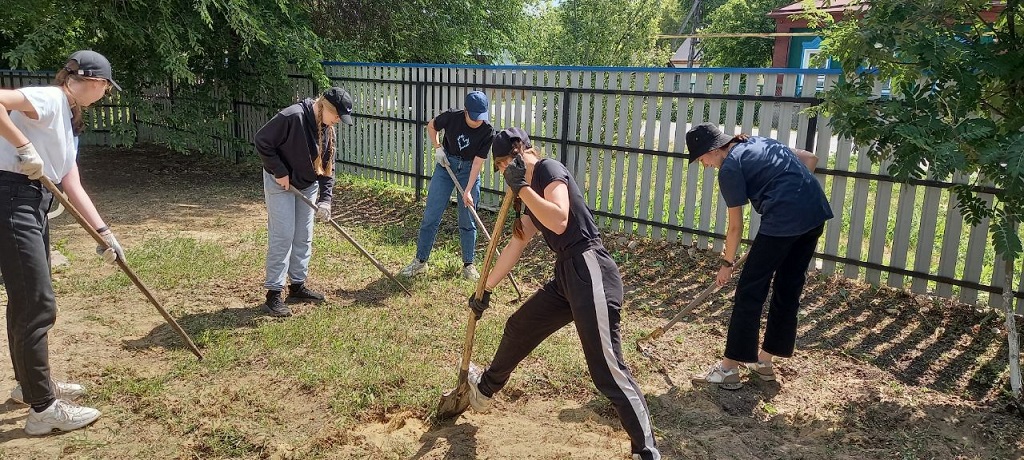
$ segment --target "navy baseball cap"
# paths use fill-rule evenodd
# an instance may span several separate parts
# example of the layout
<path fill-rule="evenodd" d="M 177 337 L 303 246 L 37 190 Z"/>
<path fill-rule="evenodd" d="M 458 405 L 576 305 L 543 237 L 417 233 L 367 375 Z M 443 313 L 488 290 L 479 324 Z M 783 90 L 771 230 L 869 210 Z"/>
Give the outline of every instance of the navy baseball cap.
<path fill-rule="evenodd" d="M 77 62 L 78 68 L 74 69 L 69 66 L 65 65 L 64 69 L 70 73 L 92 78 L 101 78 L 107 80 L 119 91 L 122 89 L 119 85 L 113 78 L 111 66 L 107 58 L 101 54 L 91 50 L 81 50 L 73 53 L 69 56 L 68 60 Z"/>
<path fill-rule="evenodd" d="M 336 110 L 342 121 L 349 126 L 354 124 L 352 115 L 353 109 L 353 101 L 351 95 L 344 89 L 337 87 L 332 87 L 325 92 L 323 96 Z"/>
<path fill-rule="evenodd" d="M 469 93 L 468 93 L 465 99 L 465 108 L 469 114 L 471 119 L 478 121 L 489 121 L 489 100 L 485 93 L 478 91 L 474 91 Z"/>

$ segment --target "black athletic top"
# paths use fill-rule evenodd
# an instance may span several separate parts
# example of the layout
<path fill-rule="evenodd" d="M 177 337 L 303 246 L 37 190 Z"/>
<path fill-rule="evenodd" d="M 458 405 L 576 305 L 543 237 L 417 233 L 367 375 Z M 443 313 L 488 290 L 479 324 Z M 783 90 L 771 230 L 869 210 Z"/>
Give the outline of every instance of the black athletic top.
<path fill-rule="evenodd" d="M 460 109 L 453 109 L 436 116 L 433 120 L 434 128 L 438 131 L 443 131 L 443 139 L 442 144 L 447 154 L 460 157 L 464 160 L 471 161 L 474 157 L 487 158 L 494 136 L 493 127 L 486 121 L 476 128 L 469 127 L 466 122 L 464 111 Z"/>
<path fill-rule="evenodd" d="M 568 188 L 570 205 L 567 228 L 563 233 L 559 235 L 543 226 L 539 220 L 534 218 L 533 222 L 542 234 L 548 247 L 556 253 L 559 260 L 575 256 L 589 249 L 602 246 L 600 235 L 591 210 L 587 206 L 584 198 L 576 183 L 565 166 L 556 160 L 548 159 L 541 159 L 535 165 L 530 187 L 542 197 L 547 186 L 553 182 L 557 181 L 565 183 Z M 528 207 L 524 212 L 528 215 L 532 215 Z"/>

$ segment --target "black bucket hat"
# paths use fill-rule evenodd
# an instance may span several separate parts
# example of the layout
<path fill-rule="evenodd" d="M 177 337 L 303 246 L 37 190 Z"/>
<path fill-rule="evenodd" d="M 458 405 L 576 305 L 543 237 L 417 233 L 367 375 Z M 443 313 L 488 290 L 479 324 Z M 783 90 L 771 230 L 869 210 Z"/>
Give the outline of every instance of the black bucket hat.
<path fill-rule="evenodd" d="M 686 144 L 688 152 L 688 162 L 691 163 L 697 160 L 701 156 L 711 151 L 722 147 L 729 143 L 734 137 L 722 133 L 716 124 L 710 123 L 701 123 L 688 131 L 686 135 Z"/>

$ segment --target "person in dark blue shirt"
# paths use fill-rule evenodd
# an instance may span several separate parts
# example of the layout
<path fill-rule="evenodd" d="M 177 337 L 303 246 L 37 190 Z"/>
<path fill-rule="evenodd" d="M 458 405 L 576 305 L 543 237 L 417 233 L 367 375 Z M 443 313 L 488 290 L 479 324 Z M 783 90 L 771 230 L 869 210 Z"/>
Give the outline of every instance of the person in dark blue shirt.
<path fill-rule="evenodd" d="M 826 221 L 834 216 L 820 184 L 812 173 L 818 158 L 806 150 L 792 149 L 773 139 L 743 135 L 732 136 L 723 134 L 713 123 L 696 125 L 686 135 L 689 162 L 699 161 L 704 167 L 717 168 L 719 187 L 728 208 L 728 222 L 725 247 L 716 281 L 720 287 L 730 279 L 744 225 L 742 208 L 748 201 L 761 218 L 761 223 L 738 282 L 727 338 L 724 358 L 705 373 L 694 377 L 694 383 L 712 383 L 731 390 L 742 388 L 738 368 L 742 363 L 758 378 L 768 381 L 775 380 L 773 357 L 791 357 L 794 350 L 799 302 L 805 281 L 805 274 Z M 759 352 L 757 345 L 763 307 L 771 285 L 773 287 L 764 339 Z"/>
<path fill-rule="evenodd" d="M 630 438 L 633 459 L 658 460 L 661 456 L 656 444 L 645 398 L 622 357 L 619 322 L 623 295 L 622 280 L 617 266 L 604 247 L 592 213 L 575 181 L 564 165 L 555 160 L 542 158 L 533 147 L 527 134 L 519 128 L 508 128 L 494 136 L 492 151 L 495 167 L 502 171 L 507 184 L 517 196 L 516 210 L 526 208 L 514 223 L 513 238 L 501 253 L 487 279 L 483 300 L 470 297 L 470 307 L 480 316 L 489 306 L 490 290 L 504 278 L 518 260 L 530 239 L 539 232 L 555 255 L 554 277 L 524 303 L 508 320 L 499 346 L 489 367 L 482 373 L 474 366 L 469 375 L 470 404 L 476 412 L 486 412 L 490 408 L 494 394 L 502 389 L 519 363 L 550 335 L 570 323 L 575 324 L 591 376 L 596 388 L 609 398 Z"/>

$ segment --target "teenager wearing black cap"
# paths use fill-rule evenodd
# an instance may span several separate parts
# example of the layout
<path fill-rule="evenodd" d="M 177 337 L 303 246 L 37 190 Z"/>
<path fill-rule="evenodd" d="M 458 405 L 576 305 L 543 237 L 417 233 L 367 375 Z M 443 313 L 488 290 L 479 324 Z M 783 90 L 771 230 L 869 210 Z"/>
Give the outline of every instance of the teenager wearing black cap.
<path fill-rule="evenodd" d="M 41 435 L 54 431 L 69 431 L 87 426 L 101 416 L 98 410 L 73 404 L 70 400 L 83 394 L 84 388 L 77 384 L 51 381 L 48 355 L 48 331 L 55 324 L 57 308 L 50 272 L 48 210 L 52 200 L 51 192 L 38 180 L 45 175 L 52 182 L 61 184 L 70 201 L 103 237 L 111 249 L 96 248 L 108 264 L 125 257 L 122 248 L 96 209 L 91 199 L 82 186 L 77 165 L 78 137 L 85 127 L 81 109 L 101 99 L 112 87 L 121 89 L 114 80 L 109 61 L 99 53 L 86 50 L 73 53 L 56 76 L 53 86 L 0 90 L 0 166 L 0 266 L 8 299 L 7 311 L 8 339 L 15 375 L 19 385 L 11 392 L 11 398 L 31 405 L 24 429 L 29 435 Z"/>
<path fill-rule="evenodd" d="M 514 222 L 513 237 L 501 253 L 488 277 L 482 302 L 470 296 L 470 307 L 480 315 L 489 307 L 490 292 L 507 274 L 518 260 L 530 239 L 539 231 L 550 249 L 556 254 L 554 277 L 524 303 L 508 320 L 499 346 L 489 367 L 481 373 L 475 369 L 469 376 L 471 406 L 480 413 L 489 410 L 492 396 L 504 387 L 515 367 L 547 337 L 569 323 L 575 323 L 591 377 L 595 385 L 612 403 L 624 428 L 630 437 L 633 457 L 648 460 L 661 458 L 656 444 L 645 398 L 622 357 L 619 324 L 623 293 L 621 277 L 617 266 L 603 246 L 593 215 L 575 181 L 564 165 L 554 160 L 541 158 L 524 131 L 516 127 L 500 131 L 495 137 L 492 150 L 496 169 L 501 170 L 508 185 L 517 195 L 516 210 L 520 217 Z"/>
<path fill-rule="evenodd" d="M 479 173 L 486 158 L 494 135 L 489 120 L 489 101 L 485 93 L 473 90 L 465 96 L 465 109 L 452 109 L 433 118 L 427 125 L 428 136 L 434 147 L 436 164 L 429 186 L 424 214 L 417 240 L 417 251 L 414 260 L 400 271 L 399 275 L 413 277 L 428 271 L 428 261 L 444 211 L 447 207 L 455 185 L 445 168 L 451 168 L 465 193 L 457 199 L 459 232 L 463 266 L 462 274 L 465 279 L 476 280 L 480 276 L 474 265 L 474 257 L 477 233 L 476 225 L 469 208 L 475 208 L 480 191 Z M 443 135 L 439 141 L 438 134 L 441 130 Z"/>
<path fill-rule="evenodd" d="M 730 390 L 742 388 L 738 367 L 743 363 L 754 376 L 767 381 L 775 380 L 773 357 L 791 357 L 795 344 L 799 300 L 805 281 L 805 274 L 826 221 L 834 216 L 823 190 L 812 172 L 819 160 L 812 153 L 799 149 L 792 149 L 773 139 L 743 135 L 730 136 L 722 133 L 715 124 L 705 123 L 694 127 L 686 135 L 689 162 L 699 161 L 703 166 L 718 169 L 718 183 L 729 212 L 725 246 L 716 280 L 719 286 L 724 285 L 731 276 L 744 225 L 742 208 L 748 201 L 761 217 L 761 223 L 738 281 L 723 359 L 704 373 L 693 378 L 694 383 L 711 383 Z M 770 284 L 773 288 L 764 340 L 758 352 L 760 320 Z"/>
<path fill-rule="evenodd" d="M 265 282 L 266 300 L 262 307 L 268 315 L 278 317 L 292 316 L 291 310 L 280 297 L 287 277 L 290 282 L 287 302 L 319 302 L 325 299 L 323 294 L 311 290 L 305 285 L 311 253 L 314 216 L 323 221 L 330 219 L 334 181 L 335 125 L 340 121 L 352 126 L 353 101 L 349 93 L 334 86 L 315 99 L 308 98 L 283 109 L 264 125 L 255 136 L 254 143 L 263 163 L 264 192 L 268 213 L 268 245 Z M 295 187 L 308 199 L 317 203 L 316 212 L 289 191 L 289 187 Z"/>

